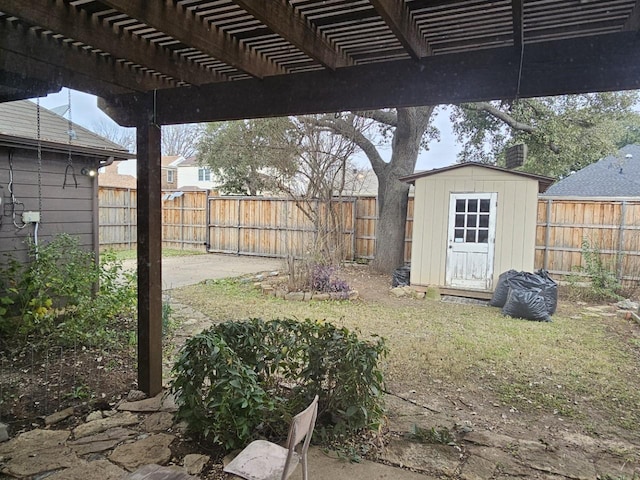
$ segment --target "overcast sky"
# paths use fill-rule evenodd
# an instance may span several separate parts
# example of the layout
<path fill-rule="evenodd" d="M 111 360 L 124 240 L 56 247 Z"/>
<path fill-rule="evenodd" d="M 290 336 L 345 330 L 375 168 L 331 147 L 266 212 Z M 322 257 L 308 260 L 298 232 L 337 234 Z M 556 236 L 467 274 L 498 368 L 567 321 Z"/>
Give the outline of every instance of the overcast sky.
<path fill-rule="evenodd" d="M 432 141 L 427 152 L 422 152 L 418 160 L 416 170 L 424 170 L 446 166 L 455 163 L 460 149 L 452 132 L 448 112 L 440 109 L 434 123 L 441 133 L 441 142 Z M 71 90 L 71 110 L 73 122 L 90 129 L 102 121 L 112 122 L 110 118 L 97 107 L 97 101 L 95 96 Z M 68 104 L 68 89 L 63 89 L 60 93 L 48 95 L 40 100 L 42 106 L 49 109 Z M 369 164 L 364 157 L 357 161 L 364 166 Z M 390 154 L 390 149 L 386 153 L 387 159 Z"/>

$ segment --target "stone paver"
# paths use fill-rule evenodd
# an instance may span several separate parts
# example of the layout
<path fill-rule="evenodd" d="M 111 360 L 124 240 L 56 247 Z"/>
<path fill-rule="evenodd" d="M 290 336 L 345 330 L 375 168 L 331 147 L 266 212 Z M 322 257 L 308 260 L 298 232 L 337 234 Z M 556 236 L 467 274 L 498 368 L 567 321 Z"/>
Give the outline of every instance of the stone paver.
<path fill-rule="evenodd" d="M 47 480 L 121 480 L 126 475 L 126 471 L 107 460 L 101 459 L 95 461 L 78 464 L 47 477 Z"/>
<path fill-rule="evenodd" d="M 99 434 L 83 437 L 77 440 L 68 442 L 67 443 L 77 454 L 81 456 L 86 454 L 102 452 L 109 450 L 126 441 L 133 439 L 138 434 L 133 430 L 120 427 L 115 427 Z"/>
<path fill-rule="evenodd" d="M 109 457 L 109 460 L 118 464 L 131 471 L 148 464 L 155 464 L 164 465 L 170 460 L 172 454 L 169 446 L 175 437 L 172 435 L 160 433 L 148 437 L 133 443 L 121 445 L 115 448 Z"/>
<path fill-rule="evenodd" d="M 124 427 L 137 424 L 140 420 L 138 416 L 129 412 L 120 412 L 112 416 L 88 422 L 80 425 L 73 430 L 73 433 L 76 439 L 87 436 L 106 431 L 115 427 Z"/>

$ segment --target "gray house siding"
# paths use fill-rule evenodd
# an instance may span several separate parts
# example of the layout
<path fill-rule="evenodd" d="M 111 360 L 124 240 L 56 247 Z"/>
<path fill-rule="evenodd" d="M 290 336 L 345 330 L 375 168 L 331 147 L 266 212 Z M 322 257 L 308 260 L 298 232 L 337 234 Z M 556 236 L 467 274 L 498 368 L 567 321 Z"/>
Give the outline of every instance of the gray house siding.
<path fill-rule="evenodd" d="M 43 152 L 41 183 L 42 203 L 41 221 L 38 230 L 38 242 L 48 242 L 55 236 L 64 232 L 77 237 L 82 247 L 97 251 L 98 245 L 97 210 L 97 178 L 80 175 L 82 167 L 96 167 L 98 159 L 80 156 L 72 156 L 78 185 L 76 189 L 71 174 L 67 178 L 67 186 L 63 190 L 64 174 L 67 163 L 67 155 L 48 152 Z M 8 186 L 10 179 L 9 156 L 9 148 L 0 146 L 0 193 L 2 200 L 0 234 L 0 257 L 7 253 L 22 261 L 26 260 L 27 254 L 26 240 L 34 235 L 34 227 L 32 223 L 19 230 L 13 225 L 11 198 Z M 39 211 L 37 155 L 35 151 L 15 148 L 13 152 L 13 189 L 16 200 L 25 204 L 17 209 L 17 223 L 21 225 L 21 211 Z"/>

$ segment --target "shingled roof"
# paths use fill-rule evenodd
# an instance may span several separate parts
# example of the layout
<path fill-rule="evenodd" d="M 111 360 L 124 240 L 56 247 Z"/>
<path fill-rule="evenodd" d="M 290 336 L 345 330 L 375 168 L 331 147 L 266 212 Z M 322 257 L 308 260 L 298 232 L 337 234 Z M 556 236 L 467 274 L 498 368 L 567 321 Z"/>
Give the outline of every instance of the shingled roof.
<path fill-rule="evenodd" d="M 607 156 L 561 180 L 548 189 L 545 195 L 550 196 L 612 197 L 635 197 L 640 196 L 640 145 L 632 144 L 621 148 L 617 154 Z"/>
<path fill-rule="evenodd" d="M 70 148 L 73 153 L 79 153 L 101 157 L 113 157 L 117 160 L 122 159 L 135 158 L 135 154 L 130 153 L 121 146 L 77 124 L 72 123 L 72 129 L 75 134 L 69 146 L 69 125 L 67 119 L 43 107 L 40 107 L 40 142 L 43 149 L 50 151 L 66 151 Z M 0 144 L 19 147 L 36 147 L 38 142 L 37 125 L 37 107 L 35 103 L 26 100 L 12 102 L 0 103 Z"/>

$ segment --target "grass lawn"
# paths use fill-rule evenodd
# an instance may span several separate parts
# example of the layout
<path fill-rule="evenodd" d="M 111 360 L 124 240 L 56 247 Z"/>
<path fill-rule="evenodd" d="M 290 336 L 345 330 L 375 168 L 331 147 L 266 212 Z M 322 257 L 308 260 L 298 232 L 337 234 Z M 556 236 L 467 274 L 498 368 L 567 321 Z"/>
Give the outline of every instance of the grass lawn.
<path fill-rule="evenodd" d="M 378 301 L 361 301 L 294 302 L 261 295 L 250 283 L 222 280 L 173 290 L 172 295 L 177 301 L 191 305 L 216 321 L 235 320 L 252 317 L 271 318 L 285 317 L 323 319 L 361 332 L 363 336 L 378 335 L 386 338 L 390 352 L 385 369 L 387 382 L 391 391 L 411 388 L 433 395 L 446 395 L 463 387 L 467 392 L 479 392 L 491 400 L 529 415 L 561 416 L 577 423 L 586 431 L 596 433 L 605 425 L 623 429 L 636 436 L 640 422 L 640 391 L 638 384 L 640 365 L 640 328 L 633 322 L 614 317 L 584 313 L 585 306 L 562 304 L 551 323 L 538 323 L 504 317 L 497 308 L 445 303 L 430 300 L 390 299 L 382 298 Z"/>

